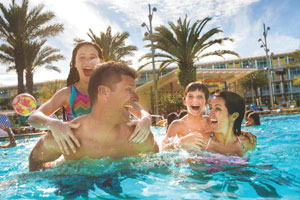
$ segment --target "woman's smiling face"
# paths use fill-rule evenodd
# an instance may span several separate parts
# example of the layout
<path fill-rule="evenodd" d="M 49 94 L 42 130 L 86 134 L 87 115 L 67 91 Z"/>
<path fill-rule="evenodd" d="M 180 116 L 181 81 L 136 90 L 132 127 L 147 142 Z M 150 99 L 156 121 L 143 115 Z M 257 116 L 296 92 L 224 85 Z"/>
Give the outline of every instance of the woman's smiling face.
<path fill-rule="evenodd" d="M 213 127 L 215 132 L 221 132 L 226 131 L 229 124 L 229 116 L 228 111 L 225 105 L 225 101 L 223 98 L 219 97 L 213 97 L 213 99 L 211 101 L 210 108 L 211 108 L 209 116 Z"/>

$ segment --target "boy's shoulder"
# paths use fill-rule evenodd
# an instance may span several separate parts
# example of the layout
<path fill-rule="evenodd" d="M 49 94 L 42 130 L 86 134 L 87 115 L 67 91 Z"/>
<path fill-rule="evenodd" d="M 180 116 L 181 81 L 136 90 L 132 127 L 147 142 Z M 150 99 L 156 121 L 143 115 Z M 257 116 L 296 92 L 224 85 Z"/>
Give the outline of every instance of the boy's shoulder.
<path fill-rule="evenodd" d="M 187 121 L 183 118 L 179 119 L 177 119 L 172 122 L 171 124 L 174 126 L 183 126 L 186 122 Z"/>

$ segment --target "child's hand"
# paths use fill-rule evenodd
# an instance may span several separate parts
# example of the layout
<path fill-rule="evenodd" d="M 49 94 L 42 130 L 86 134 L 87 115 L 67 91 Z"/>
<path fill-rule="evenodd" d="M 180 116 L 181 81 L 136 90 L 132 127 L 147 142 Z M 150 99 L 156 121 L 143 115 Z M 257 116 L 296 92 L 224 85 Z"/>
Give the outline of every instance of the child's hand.
<path fill-rule="evenodd" d="M 205 142 L 204 142 L 202 134 L 199 132 L 192 132 L 187 135 L 181 138 L 180 141 L 180 147 L 181 145 L 184 149 L 191 150 L 200 150 L 205 147 Z"/>
<path fill-rule="evenodd" d="M 50 127 L 49 127 L 55 140 L 59 147 L 62 153 L 65 154 L 70 155 L 69 148 L 71 149 L 73 153 L 76 153 L 76 150 L 75 145 L 78 147 L 80 147 L 80 143 L 78 139 L 74 136 L 72 129 L 76 129 L 79 128 L 80 124 L 73 124 L 69 122 L 63 122 L 56 120 L 51 123 Z"/>

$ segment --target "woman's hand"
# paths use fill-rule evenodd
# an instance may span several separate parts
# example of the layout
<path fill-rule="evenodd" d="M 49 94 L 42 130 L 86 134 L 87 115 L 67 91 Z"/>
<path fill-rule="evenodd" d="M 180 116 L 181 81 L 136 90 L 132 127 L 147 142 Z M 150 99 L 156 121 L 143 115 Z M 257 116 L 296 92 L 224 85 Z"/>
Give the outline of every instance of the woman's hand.
<path fill-rule="evenodd" d="M 192 132 L 179 139 L 179 145 L 185 149 L 190 150 L 200 150 L 205 147 L 205 142 L 201 133 L 199 132 Z"/>
<path fill-rule="evenodd" d="M 80 145 L 79 141 L 74 135 L 72 129 L 76 129 L 79 128 L 80 124 L 73 124 L 69 122 L 64 122 L 57 120 L 53 120 L 49 125 L 49 129 L 51 130 L 52 134 L 62 153 L 65 154 L 70 155 L 69 148 L 71 149 L 73 153 L 76 153 L 76 149 L 74 145 L 74 142 L 78 148 Z"/>
<path fill-rule="evenodd" d="M 243 136 L 244 136 L 249 139 L 250 143 L 252 144 L 256 144 L 256 136 L 254 135 L 250 132 L 244 131 L 242 130 L 241 132 Z"/>
<path fill-rule="evenodd" d="M 135 120 L 128 123 L 126 124 L 130 126 L 131 126 L 135 125 L 135 129 L 131 135 L 129 139 L 130 142 L 137 143 L 139 144 L 144 142 L 148 137 L 151 131 L 150 129 L 151 121 L 151 117 L 145 116 L 147 117 L 144 117 L 139 120 Z"/>

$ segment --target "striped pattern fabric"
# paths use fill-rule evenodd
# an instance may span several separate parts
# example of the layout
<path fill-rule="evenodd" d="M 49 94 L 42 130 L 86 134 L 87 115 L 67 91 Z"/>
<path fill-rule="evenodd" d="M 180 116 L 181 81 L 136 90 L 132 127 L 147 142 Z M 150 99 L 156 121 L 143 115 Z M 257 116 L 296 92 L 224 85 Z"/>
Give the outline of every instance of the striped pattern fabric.
<path fill-rule="evenodd" d="M 12 128 L 12 125 L 10 121 L 6 115 L 0 115 L 0 125 L 2 125 Z"/>
<path fill-rule="evenodd" d="M 71 88 L 71 94 L 69 102 L 69 105 L 64 109 L 66 109 L 67 119 L 68 121 L 80 116 L 86 114 L 90 113 L 91 111 L 90 101 L 88 96 L 81 93 L 72 85 Z"/>

